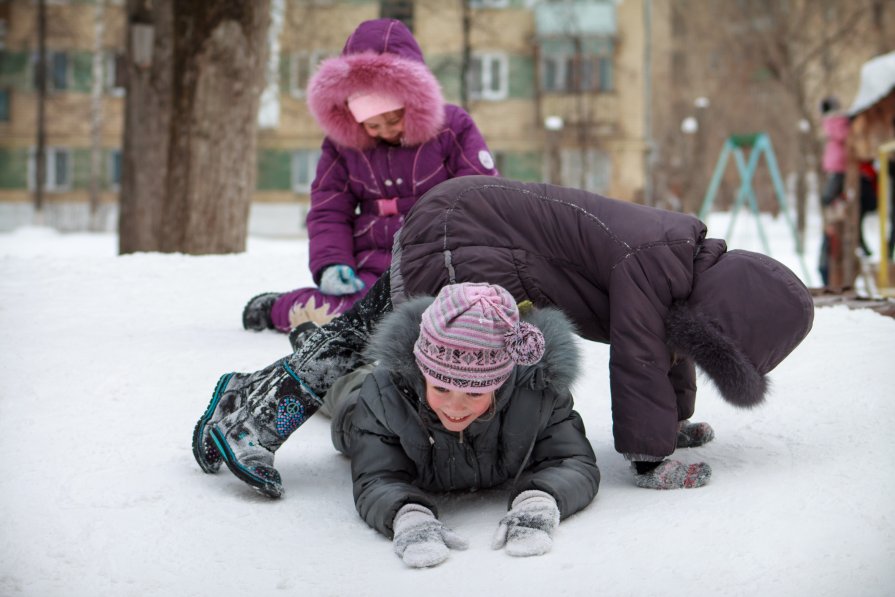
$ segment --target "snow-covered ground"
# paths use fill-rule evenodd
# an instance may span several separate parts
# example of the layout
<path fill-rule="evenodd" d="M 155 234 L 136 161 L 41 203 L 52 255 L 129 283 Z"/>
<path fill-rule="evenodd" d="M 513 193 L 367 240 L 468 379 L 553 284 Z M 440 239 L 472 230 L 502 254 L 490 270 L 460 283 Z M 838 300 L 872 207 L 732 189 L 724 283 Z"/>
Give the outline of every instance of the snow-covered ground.
<path fill-rule="evenodd" d="M 704 489 L 661 492 L 635 488 L 624 460 L 613 451 L 607 376 L 607 346 L 585 343 L 588 371 L 574 392 L 604 476 L 594 504 L 558 527 L 553 551 L 543 557 L 516 559 L 489 548 L 490 537 L 506 506 L 501 490 L 442 497 L 443 520 L 472 542 L 469 551 L 455 553 L 441 566 L 423 571 L 407 569 L 392 551 L 391 543 L 367 527 L 354 511 L 348 462 L 331 447 L 327 419 L 315 416 L 281 449 L 276 460 L 288 493 L 278 502 L 261 497 L 223 470 L 218 476 L 204 475 L 192 459 L 189 438 L 220 373 L 257 370 L 289 352 L 285 336 L 242 331 L 239 317 L 246 298 L 264 290 L 282 290 L 308 282 L 306 241 L 252 238 L 246 254 L 204 257 L 146 254 L 117 257 L 115 235 L 60 234 L 40 227 L 0 234 L 0 474 L 0 595 L 56 596 L 477 595 L 657 596 L 730 595 L 792 596 L 891 595 L 895 587 L 895 406 L 891 367 L 895 361 L 895 319 L 842 307 L 818 309 L 814 329 L 804 343 L 771 374 L 774 392 L 764 407 L 743 413 L 722 402 L 709 382 L 702 383 L 695 419 L 711 421 L 718 437 L 709 445 L 677 454 L 682 461 L 709 461 L 715 474 Z M 773 254 L 802 274 L 785 222 L 766 219 Z M 756 240 L 751 215 L 742 214 L 730 244 L 747 248 Z M 814 276 L 817 237 L 810 237 L 805 260 Z M 726 233 L 724 216 L 712 216 L 710 234 Z"/>

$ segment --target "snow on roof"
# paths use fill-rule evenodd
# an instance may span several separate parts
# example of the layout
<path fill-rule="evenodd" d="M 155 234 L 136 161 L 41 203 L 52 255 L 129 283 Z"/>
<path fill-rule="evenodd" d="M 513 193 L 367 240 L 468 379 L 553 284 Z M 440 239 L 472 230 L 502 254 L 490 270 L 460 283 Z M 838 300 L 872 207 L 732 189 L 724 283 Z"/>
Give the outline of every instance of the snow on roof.
<path fill-rule="evenodd" d="M 895 52 L 890 52 L 873 58 L 862 65 L 859 89 L 853 102 L 848 111 L 849 116 L 854 116 L 872 106 L 887 95 L 895 86 Z"/>

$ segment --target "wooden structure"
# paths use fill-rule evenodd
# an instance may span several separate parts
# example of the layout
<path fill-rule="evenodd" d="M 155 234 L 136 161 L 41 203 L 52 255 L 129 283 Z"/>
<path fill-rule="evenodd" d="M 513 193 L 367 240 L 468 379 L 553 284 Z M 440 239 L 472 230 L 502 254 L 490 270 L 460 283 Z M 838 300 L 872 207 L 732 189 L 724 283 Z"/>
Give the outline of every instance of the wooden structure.
<path fill-rule="evenodd" d="M 854 101 L 848 111 L 851 121 L 848 143 L 848 164 L 846 174 L 846 195 L 849 199 L 841 226 L 841 247 L 830 258 L 830 289 L 843 289 L 852 287 L 861 270 L 860 262 L 856 255 L 858 236 L 859 162 L 878 160 L 879 172 L 877 196 L 880 225 L 880 260 L 874 276 L 877 295 L 892 296 L 895 292 L 891 285 L 895 277 L 890 258 L 895 231 L 895 219 L 891 205 L 892 195 L 892 179 L 890 174 L 895 154 L 895 51 L 871 59 L 862 66 L 860 86 Z"/>

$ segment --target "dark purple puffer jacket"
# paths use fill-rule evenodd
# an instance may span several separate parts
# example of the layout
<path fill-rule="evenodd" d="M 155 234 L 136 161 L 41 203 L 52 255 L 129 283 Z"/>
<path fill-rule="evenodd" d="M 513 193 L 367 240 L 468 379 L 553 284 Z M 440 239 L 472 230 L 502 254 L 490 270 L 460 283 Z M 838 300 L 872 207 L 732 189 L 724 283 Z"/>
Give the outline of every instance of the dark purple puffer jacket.
<path fill-rule="evenodd" d="M 444 103 L 438 82 L 424 62 L 422 53 L 411 33 L 402 23 L 391 18 L 363 22 L 348 39 L 341 55 L 323 62 L 309 84 L 308 99 L 309 108 L 326 135 L 311 192 L 311 208 L 307 218 L 311 271 L 317 284 L 326 266 L 345 263 L 359 272 L 381 274 L 390 264 L 393 235 L 403 223 L 404 216 L 423 194 L 437 184 L 453 177 L 475 174 L 497 175 L 493 159 L 479 131 L 469 115 L 459 107 Z M 369 137 L 347 108 L 348 96 L 373 89 L 404 100 L 404 132 L 402 146 L 392 146 Z M 394 200 L 395 215 L 383 215 L 383 200 Z"/>
<path fill-rule="evenodd" d="M 397 305 L 410 296 L 435 292 L 445 284 L 460 282 L 486 282 L 503 286 L 519 301 L 529 300 L 539 307 L 557 307 L 567 314 L 584 338 L 610 344 L 610 379 L 615 448 L 628 456 L 665 457 L 676 448 L 678 422 L 693 414 L 696 386 L 694 362 L 709 375 L 727 401 L 745 408 L 762 402 L 768 385 L 765 376 L 795 348 L 812 328 L 813 302 L 805 286 L 789 269 L 767 256 L 745 251 L 728 251 L 722 239 L 705 239 L 706 226 L 695 217 L 615 200 L 576 189 L 482 177 L 467 177 L 446 182 L 427 194 L 408 217 L 399 235 L 390 274 L 392 302 Z"/>

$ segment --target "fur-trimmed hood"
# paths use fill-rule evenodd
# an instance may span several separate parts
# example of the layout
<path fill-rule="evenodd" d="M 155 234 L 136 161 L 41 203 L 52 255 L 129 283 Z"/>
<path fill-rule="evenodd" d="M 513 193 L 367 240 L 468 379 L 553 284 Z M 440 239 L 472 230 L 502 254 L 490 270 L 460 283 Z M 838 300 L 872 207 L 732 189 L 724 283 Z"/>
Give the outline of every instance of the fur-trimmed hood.
<path fill-rule="evenodd" d="M 538 390 L 550 388 L 557 392 L 567 391 L 578 377 L 580 366 L 580 350 L 575 339 L 575 331 L 571 323 L 561 311 L 549 308 L 532 309 L 520 317 L 539 328 L 545 337 L 545 351 L 541 361 L 531 366 L 517 365 L 510 377 L 499 392 L 498 410 L 509 395 L 504 389 L 523 386 Z M 393 376 L 415 390 L 420 397 L 424 395 L 425 382 L 413 356 L 413 347 L 419 336 L 422 313 L 433 301 L 434 297 L 417 297 L 397 307 L 382 319 L 365 351 L 368 358 L 390 370 Z"/>
<path fill-rule="evenodd" d="M 726 401 L 736 406 L 751 408 L 763 402 L 770 384 L 765 375 L 775 368 L 807 335 L 813 325 L 814 307 L 809 291 L 792 272 L 777 262 L 761 254 L 738 250 L 722 254 L 717 262 L 698 276 L 693 291 L 687 301 L 674 304 L 666 318 L 667 341 L 675 352 L 689 356 L 713 381 Z"/>
<path fill-rule="evenodd" d="M 348 39 L 340 56 L 324 60 L 308 84 L 308 107 L 327 136 L 339 145 L 360 150 L 371 148 L 376 143 L 354 119 L 347 105 L 347 100 L 352 94 L 373 90 L 400 98 L 404 103 L 404 133 L 403 142 L 407 145 L 419 145 L 435 137 L 444 122 L 444 101 L 439 83 L 424 61 L 421 49 L 410 31 L 399 21 L 392 19 L 376 19 L 361 23 Z"/>

